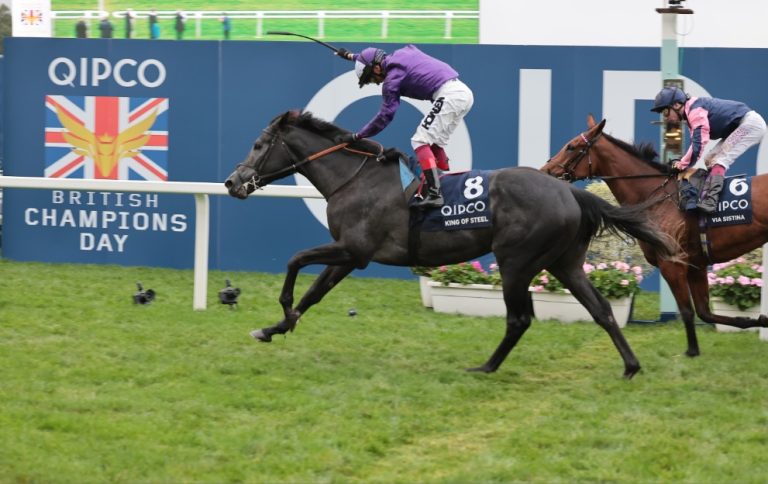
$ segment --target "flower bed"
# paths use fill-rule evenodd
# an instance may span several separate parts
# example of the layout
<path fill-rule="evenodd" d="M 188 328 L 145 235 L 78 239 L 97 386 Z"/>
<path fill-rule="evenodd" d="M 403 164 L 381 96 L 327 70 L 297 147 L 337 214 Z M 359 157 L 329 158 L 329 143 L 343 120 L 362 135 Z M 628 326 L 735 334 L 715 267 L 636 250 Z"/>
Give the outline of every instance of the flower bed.
<path fill-rule="evenodd" d="M 478 260 L 473 262 L 444 266 L 429 271 L 432 306 L 436 312 L 442 312 L 484 316 L 495 315 L 503 317 L 506 313 L 501 286 L 501 278 L 497 264 L 490 264 L 487 271 Z M 617 321 L 622 328 L 630 318 L 633 295 L 639 290 L 638 286 L 642 279 L 642 268 L 619 261 L 609 263 L 585 264 L 584 269 L 593 284 L 611 303 Z M 572 297 L 557 279 L 544 271 L 533 280 L 531 289 L 536 319 L 557 319 L 564 322 L 570 322 L 580 320 L 592 320 L 591 316 L 576 299 Z"/>
<path fill-rule="evenodd" d="M 631 266 L 627 263 L 622 261 L 614 261 L 610 263 L 600 263 L 596 264 L 584 263 L 583 268 L 593 286 L 604 296 L 609 299 L 621 299 L 634 295 L 639 289 L 639 285 L 643 279 L 641 266 Z M 547 292 L 562 293 L 567 292 L 561 282 L 546 271 L 542 271 L 532 280 L 531 288 L 532 292 Z"/>
<path fill-rule="evenodd" d="M 743 257 L 728 262 L 712 265 L 712 271 L 708 273 L 708 280 L 713 312 L 727 316 L 733 317 L 737 316 L 755 318 L 759 317 L 759 306 L 761 298 L 762 278 L 763 267 L 759 264 L 747 262 Z M 720 332 L 737 332 L 745 330 L 731 326 L 716 324 L 716 330 Z M 747 328 L 755 331 L 759 328 Z"/>
<path fill-rule="evenodd" d="M 712 265 L 712 271 L 708 273 L 710 296 L 719 297 L 726 303 L 737 307 L 741 310 L 747 310 L 760 304 L 763 267 L 758 264 L 747 263 L 742 257 L 725 263 Z"/>
<path fill-rule="evenodd" d="M 487 271 L 478 260 L 472 262 L 438 267 L 430 272 L 431 281 L 428 283 L 431 290 L 432 307 L 436 312 L 460 314 L 476 316 L 505 316 L 506 312 L 501 285 L 501 277 L 496 264 L 491 264 Z"/>

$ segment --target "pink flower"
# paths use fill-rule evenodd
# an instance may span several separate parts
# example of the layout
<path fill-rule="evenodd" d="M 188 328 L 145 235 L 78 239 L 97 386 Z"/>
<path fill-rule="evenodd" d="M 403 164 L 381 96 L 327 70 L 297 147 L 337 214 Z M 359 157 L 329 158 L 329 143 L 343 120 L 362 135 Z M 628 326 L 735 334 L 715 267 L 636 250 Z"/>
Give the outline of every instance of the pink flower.
<path fill-rule="evenodd" d="M 608 268 L 608 265 L 605 263 L 600 263 L 595 267 L 599 270 L 604 270 Z"/>
<path fill-rule="evenodd" d="M 623 286 L 628 286 L 630 283 L 631 282 L 625 279 L 622 279 L 620 283 Z"/>
<path fill-rule="evenodd" d="M 542 284 L 545 285 L 549 283 L 549 280 L 546 274 L 542 274 L 539 279 Z"/>
<path fill-rule="evenodd" d="M 739 276 L 737 280 L 740 285 L 750 285 L 751 281 L 751 279 L 747 277 L 742 275 L 743 276 Z"/>
<path fill-rule="evenodd" d="M 631 269 L 633 273 L 637 276 L 642 276 L 643 270 L 641 266 L 633 266 Z"/>
<path fill-rule="evenodd" d="M 478 261 L 473 261 L 472 260 L 471 265 L 476 271 L 480 272 L 484 272 L 484 270 L 481 263 Z"/>
<path fill-rule="evenodd" d="M 751 285 L 758 286 L 756 287 L 761 287 L 763 286 L 763 282 L 762 278 L 753 278 L 751 281 Z"/>
<path fill-rule="evenodd" d="M 622 261 L 614 261 L 612 265 L 613 265 L 613 267 L 622 272 L 629 272 L 630 266 L 626 263 Z"/>

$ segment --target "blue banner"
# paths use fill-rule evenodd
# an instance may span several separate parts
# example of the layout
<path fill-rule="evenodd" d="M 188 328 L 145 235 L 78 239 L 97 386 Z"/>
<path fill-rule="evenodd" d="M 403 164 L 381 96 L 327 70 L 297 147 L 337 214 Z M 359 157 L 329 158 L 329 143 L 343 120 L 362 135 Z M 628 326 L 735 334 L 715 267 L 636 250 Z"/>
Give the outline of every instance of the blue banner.
<path fill-rule="evenodd" d="M 5 175 L 222 182 L 243 158 L 262 129 L 278 114 L 291 109 L 306 109 L 349 130 L 359 130 L 378 110 L 380 99 L 375 87 L 358 88 L 352 64 L 309 42 L 246 42 L 7 38 L 4 77 L 4 165 Z M 606 131 L 620 138 L 659 142 L 658 116 L 650 112 L 651 100 L 661 84 L 658 48 L 423 45 L 422 50 L 451 64 L 475 94 L 475 106 L 457 130 L 447 150 L 454 170 L 489 169 L 519 165 L 539 167 L 566 142 L 586 128 L 586 116 L 607 117 Z M 188 268 L 193 264 L 194 204 L 192 196 L 9 189 L 5 190 L 3 256 L 10 259 L 61 262 L 108 263 Z M 216 269 L 282 272 L 289 257 L 297 251 L 329 242 L 322 201 L 257 198 L 242 201 L 226 197 L 212 197 L 210 267 Z M 742 100 L 759 112 L 768 113 L 768 49 L 685 49 L 682 68 L 689 93 Z M 430 103 L 404 100 L 393 122 L 376 140 L 410 152 L 410 137 Z M 752 148 L 731 169 L 736 173 L 755 173 L 757 164 L 768 167 L 768 155 Z M 373 265 L 364 274 L 371 276 L 406 276 L 407 270 Z M 338 44 L 357 52 L 367 44 Z M 277 183 L 300 184 L 293 176 Z M 387 44 L 380 46 L 391 52 L 401 45 Z"/>

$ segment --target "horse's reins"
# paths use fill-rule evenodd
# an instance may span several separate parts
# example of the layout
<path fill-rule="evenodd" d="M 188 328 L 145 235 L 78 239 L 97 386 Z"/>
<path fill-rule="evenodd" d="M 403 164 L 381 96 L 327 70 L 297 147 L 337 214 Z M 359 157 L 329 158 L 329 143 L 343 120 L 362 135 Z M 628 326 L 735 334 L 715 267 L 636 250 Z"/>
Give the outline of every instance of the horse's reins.
<path fill-rule="evenodd" d="M 274 180 L 293 173 L 301 173 L 300 168 L 304 165 L 310 162 L 342 149 L 353 153 L 363 155 L 364 159 L 349 179 L 344 182 L 331 193 L 335 193 L 339 189 L 353 179 L 362 169 L 370 157 L 374 157 L 378 160 L 382 158 L 384 149 L 382 145 L 372 140 L 367 141 L 376 144 L 379 148 L 379 154 L 353 149 L 348 147 L 348 143 L 341 143 L 312 154 L 299 161 L 294 161 L 298 158 L 290 147 L 283 139 L 279 131 L 273 133 L 266 129 L 263 132 L 271 136 L 270 145 L 263 156 L 259 165 L 255 167 L 251 167 L 243 163 L 237 165 L 249 168 L 254 170 L 254 175 L 246 182 L 242 185 L 248 190 L 252 185 L 253 190 L 261 189 L 269 182 L 266 180 Z M 269 158 L 269 156 L 277 141 L 288 154 L 291 164 L 273 172 L 262 175 L 258 171 Z"/>
<path fill-rule="evenodd" d="M 573 182 L 585 179 L 593 179 L 597 178 L 605 181 L 610 180 L 650 178 L 665 177 L 664 182 L 651 192 L 650 196 L 661 190 L 667 185 L 674 175 L 661 173 L 641 174 L 606 176 L 596 176 L 592 174 L 592 161 L 589 152 L 591 148 L 603 134 L 602 131 L 590 140 L 582 133 L 579 135 L 586 145 L 572 158 L 566 162 L 556 164 L 565 172 L 559 178 L 569 182 Z M 575 177 L 574 172 L 578 164 L 586 157 L 588 161 L 588 177 Z M 656 203 L 659 203 L 673 196 L 669 192 L 666 196 L 659 198 Z"/>

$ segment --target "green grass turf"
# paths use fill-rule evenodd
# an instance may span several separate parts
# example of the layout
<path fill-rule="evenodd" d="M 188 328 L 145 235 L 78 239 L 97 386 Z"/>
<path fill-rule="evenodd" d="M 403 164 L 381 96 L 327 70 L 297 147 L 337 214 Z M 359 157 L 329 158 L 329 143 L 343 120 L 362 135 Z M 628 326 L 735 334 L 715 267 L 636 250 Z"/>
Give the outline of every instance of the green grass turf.
<path fill-rule="evenodd" d="M 703 356 L 693 359 L 680 355 L 686 345 L 681 324 L 630 325 L 624 332 L 645 369 L 630 382 L 621 378 L 622 364 L 607 335 L 593 323 L 535 323 L 498 372 L 490 375 L 464 372 L 463 368 L 484 363 L 503 335 L 504 319 L 437 314 L 420 306 L 417 281 L 348 278 L 303 317 L 295 332 L 265 345 L 249 339 L 249 330 L 278 322 L 281 312 L 277 300 L 282 281 L 281 275 L 210 272 L 209 310 L 192 311 L 192 271 L 130 267 L 0 262 L 0 482 L 403 482 L 636 482 L 761 483 L 768 474 L 768 363 L 767 346 L 752 333 L 720 334 L 707 327 L 698 328 Z M 217 304 L 216 293 L 226 277 L 243 290 L 237 311 Z M 157 300 L 146 307 L 131 303 L 137 279 L 158 292 Z M 298 291 L 306 290 L 313 277 L 301 276 Z M 640 306 L 654 305 L 644 294 Z"/>

